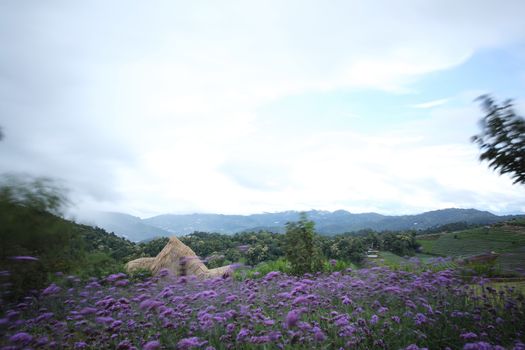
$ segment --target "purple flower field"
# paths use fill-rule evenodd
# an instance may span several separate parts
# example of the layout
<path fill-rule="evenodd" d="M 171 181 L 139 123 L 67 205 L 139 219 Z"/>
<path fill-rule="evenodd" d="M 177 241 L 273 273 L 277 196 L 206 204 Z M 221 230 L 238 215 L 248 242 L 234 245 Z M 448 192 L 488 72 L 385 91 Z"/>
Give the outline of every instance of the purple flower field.
<path fill-rule="evenodd" d="M 292 277 L 274 271 L 256 280 L 217 279 L 203 280 L 165 275 L 133 283 L 125 274 L 111 275 L 102 280 L 94 280 L 84 283 L 72 275 L 15 305 L 2 305 L 0 349 L 209 349 L 423 349 L 525 349 L 525 301 L 522 295 L 510 288 L 503 290 L 470 286 L 453 277 L 452 271 L 428 272 L 416 274 L 384 268 L 358 270 Z"/>

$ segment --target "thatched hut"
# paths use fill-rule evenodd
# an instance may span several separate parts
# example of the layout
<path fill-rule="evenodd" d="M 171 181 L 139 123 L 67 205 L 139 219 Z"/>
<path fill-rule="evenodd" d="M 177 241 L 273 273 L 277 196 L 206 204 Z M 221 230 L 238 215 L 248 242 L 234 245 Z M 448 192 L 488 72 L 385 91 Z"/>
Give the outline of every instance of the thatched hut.
<path fill-rule="evenodd" d="M 145 258 L 141 258 L 133 260 L 129 262 L 125 265 L 126 270 L 129 272 L 135 272 L 139 270 L 151 270 L 152 265 L 155 259 L 154 257 L 143 257 Z"/>
<path fill-rule="evenodd" d="M 177 276 L 186 275 L 193 275 L 206 278 L 215 277 L 219 277 L 232 274 L 232 270 L 230 266 L 225 266 L 214 269 L 209 269 L 202 263 L 200 259 L 193 250 L 180 241 L 177 237 L 173 236 L 159 254 L 154 258 L 143 258 L 131 261 L 126 266 L 128 271 L 136 270 L 135 266 L 145 266 L 149 263 L 148 267 L 153 274 L 158 274 L 161 270 L 165 269 Z M 144 259 L 148 259 L 146 262 Z"/>
<path fill-rule="evenodd" d="M 233 270 L 231 266 L 227 265 L 228 266 L 224 266 L 212 269 L 208 269 L 207 274 L 206 272 L 205 277 L 209 278 L 226 276 L 230 276 L 233 272 Z"/>

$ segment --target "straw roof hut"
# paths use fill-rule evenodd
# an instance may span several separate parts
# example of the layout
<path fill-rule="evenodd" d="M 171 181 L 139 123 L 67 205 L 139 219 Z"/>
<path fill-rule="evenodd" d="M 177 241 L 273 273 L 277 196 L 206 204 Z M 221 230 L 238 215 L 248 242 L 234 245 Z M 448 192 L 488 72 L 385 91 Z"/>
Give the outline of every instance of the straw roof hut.
<path fill-rule="evenodd" d="M 143 257 L 145 258 L 141 258 L 133 260 L 129 262 L 125 265 L 126 270 L 129 272 L 134 272 L 140 270 L 151 270 L 152 265 L 155 259 L 154 257 Z"/>
<path fill-rule="evenodd" d="M 187 275 L 193 275 L 204 278 L 219 277 L 232 274 L 232 270 L 230 266 L 225 266 L 213 269 L 209 269 L 202 263 L 200 259 L 193 250 L 180 241 L 177 237 L 173 236 L 159 254 L 154 258 L 143 258 L 131 261 L 126 266 L 127 270 L 131 272 L 131 270 L 134 266 L 150 264 L 148 267 L 154 274 L 158 274 L 161 270 L 166 269 L 176 276 Z M 145 261 L 142 259 L 150 259 Z"/>
<path fill-rule="evenodd" d="M 233 270 L 231 266 L 227 265 L 228 266 L 224 266 L 212 269 L 208 269 L 208 271 L 205 275 L 205 277 L 209 278 L 226 276 L 230 276 L 233 272 Z"/>

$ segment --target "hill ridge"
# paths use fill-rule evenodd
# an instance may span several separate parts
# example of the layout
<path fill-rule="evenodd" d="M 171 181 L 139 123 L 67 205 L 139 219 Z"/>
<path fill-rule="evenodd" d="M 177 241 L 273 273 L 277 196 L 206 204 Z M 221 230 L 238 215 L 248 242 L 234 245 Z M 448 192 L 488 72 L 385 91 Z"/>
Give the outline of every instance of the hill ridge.
<path fill-rule="evenodd" d="M 197 231 L 230 234 L 240 232 L 266 230 L 274 232 L 284 232 L 286 222 L 298 220 L 300 212 L 291 210 L 282 212 L 247 214 L 249 215 L 233 214 L 205 213 L 177 214 L 163 214 L 143 219 L 123 213 L 110 212 L 102 212 L 100 216 L 102 220 L 93 215 L 89 222 L 105 229 L 138 241 L 160 236 L 183 235 Z M 444 208 L 416 214 L 396 215 L 386 215 L 372 212 L 364 213 L 352 213 L 342 209 L 331 211 L 313 209 L 306 212 L 308 218 L 316 223 L 316 230 L 321 234 L 328 235 L 369 229 L 377 231 L 423 230 L 447 224 L 456 223 L 478 224 L 482 225 L 500 222 L 516 216 L 509 215 L 499 216 L 489 212 L 470 208 Z"/>

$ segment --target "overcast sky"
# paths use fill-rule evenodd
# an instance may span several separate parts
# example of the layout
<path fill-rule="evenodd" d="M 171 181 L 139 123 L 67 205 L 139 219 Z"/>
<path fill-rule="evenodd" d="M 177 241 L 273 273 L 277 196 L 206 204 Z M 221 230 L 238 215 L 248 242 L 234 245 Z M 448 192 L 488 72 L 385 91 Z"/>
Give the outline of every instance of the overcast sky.
<path fill-rule="evenodd" d="M 499 176 L 478 160 L 478 148 L 468 140 L 477 132 L 482 113 L 474 98 L 483 93 L 492 93 L 497 99 L 515 98 L 518 112 L 525 115 L 525 0 L 306 1 L 128 1 L 48 1 L 0 1 L 0 124 L 6 136 L 0 144 L 0 171 L 54 177 L 68 187 L 76 208 L 119 211 L 145 217 L 163 213 L 213 212 L 231 214 L 313 209 L 404 214 L 451 207 L 484 209 L 499 214 L 525 212 L 525 186 L 513 185 L 509 176 Z"/>

